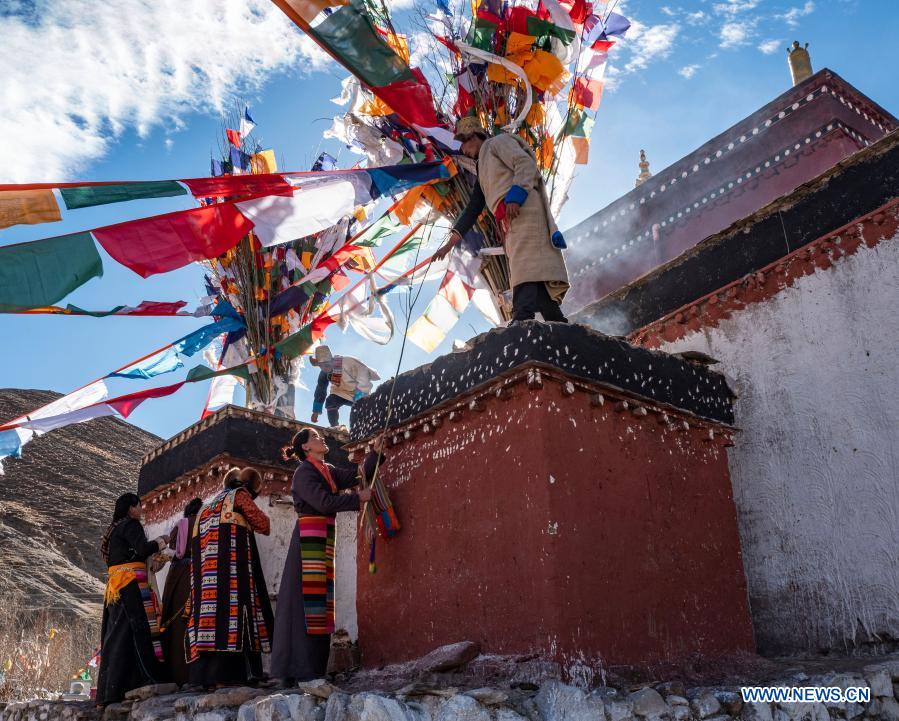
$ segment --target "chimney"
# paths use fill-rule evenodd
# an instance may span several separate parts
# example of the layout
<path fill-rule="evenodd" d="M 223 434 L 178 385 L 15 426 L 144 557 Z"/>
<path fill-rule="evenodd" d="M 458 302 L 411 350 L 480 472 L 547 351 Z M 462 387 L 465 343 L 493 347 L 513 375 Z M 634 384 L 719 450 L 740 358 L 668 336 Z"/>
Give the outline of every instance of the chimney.
<path fill-rule="evenodd" d="M 799 41 L 794 41 L 792 47 L 787 49 L 788 55 L 788 59 L 794 88 L 813 74 L 810 58 L 808 51 L 808 42 L 803 49 L 800 45 Z"/>

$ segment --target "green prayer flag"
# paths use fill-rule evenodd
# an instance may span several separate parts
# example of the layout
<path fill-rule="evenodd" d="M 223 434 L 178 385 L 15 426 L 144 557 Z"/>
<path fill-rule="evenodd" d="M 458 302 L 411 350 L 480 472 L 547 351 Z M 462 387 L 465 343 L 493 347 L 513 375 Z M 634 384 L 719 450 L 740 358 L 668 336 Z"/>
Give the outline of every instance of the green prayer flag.
<path fill-rule="evenodd" d="M 563 44 L 568 45 L 572 43 L 575 37 L 575 32 L 562 28 L 549 21 L 533 16 L 526 17 L 526 24 L 527 34 L 538 38 L 550 37 L 554 37 L 560 40 Z"/>
<path fill-rule="evenodd" d="M 377 33 L 370 19 L 360 7 L 355 3 L 337 8 L 319 24 L 309 29 L 309 33 L 336 55 L 351 72 L 372 88 L 379 88 L 398 81 L 416 79 L 409 67 Z"/>
<path fill-rule="evenodd" d="M 389 258 L 384 262 L 383 267 L 388 270 L 397 271 L 406 271 L 409 265 L 409 254 L 423 247 L 430 239 L 432 228 L 428 226 L 421 228 L 406 240 L 400 247 L 395 250 Z"/>
<path fill-rule="evenodd" d="M 570 111 L 561 135 L 568 136 L 590 138 L 595 121 L 585 110 L 573 108 Z"/>
<path fill-rule="evenodd" d="M 180 184 L 172 179 L 167 181 L 141 181 L 117 184 L 61 188 L 60 192 L 68 210 L 132 200 L 186 195 L 188 191 Z"/>
<path fill-rule="evenodd" d="M 89 231 L 0 247 L 0 311 L 7 312 L 53 305 L 93 277 L 99 277 L 103 275 L 102 263 L 92 236 Z"/>
<path fill-rule="evenodd" d="M 468 45 L 487 51 L 491 51 L 493 47 L 493 40 L 497 29 L 497 25 L 489 21 L 476 17 L 470 28 L 466 41 Z"/>
<path fill-rule="evenodd" d="M 248 366 L 244 364 L 230 368 L 222 369 L 215 371 L 202 363 L 189 371 L 187 375 L 186 382 L 197 382 L 224 375 L 234 375 L 247 381 L 251 378 Z"/>
<path fill-rule="evenodd" d="M 122 305 L 116 306 L 114 308 L 108 311 L 88 311 L 72 304 L 67 304 L 66 309 L 71 312 L 99 318 L 102 317 L 107 317 L 115 314 L 120 310 L 126 306 Z"/>
<path fill-rule="evenodd" d="M 291 359 L 299 356 L 305 353 L 311 347 L 313 342 L 312 335 L 312 327 L 311 324 L 302 328 L 298 331 L 274 345 L 275 350 L 285 357 Z"/>
<path fill-rule="evenodd" d="M 353 241 L 353 245 L 365 247 L 375 247 L 379 246 L 384 238 L 393 234 L 403 226 L 395 216 L 391 213 L 386 213 L 361 234 L 358 238 Z"/>

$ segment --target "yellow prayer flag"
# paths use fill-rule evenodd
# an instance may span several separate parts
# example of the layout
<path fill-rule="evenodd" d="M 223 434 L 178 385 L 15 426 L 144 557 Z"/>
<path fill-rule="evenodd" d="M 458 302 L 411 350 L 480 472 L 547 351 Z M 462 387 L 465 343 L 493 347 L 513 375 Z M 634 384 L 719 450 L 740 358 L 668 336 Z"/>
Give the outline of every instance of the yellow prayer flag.
<path fill-rule="evenodd" d="M 412 225 L 412 216 L 418 204 L 421 200 L 425 186 L 418 186 L 409 190 L 397 204 L 393 208 L 393 214 L 399 221 L 402 225 Z"/>
<path fill-rule="evenodd" d="M 365 97 L 354 110 L 354 112 L 364 115 L 380 117 L 392 114 L 394 112 L 387 103 L 373 95 L 365 93 Z"/>
<path fill-rule="evenodd" d="M 421 348 L 428 353 L 433 352 L 436 348 L 446 337 L 446 333 L 423 315 L 416 320 L 410 327 L 406 335 L 409 341 Z"/>
<path fill-rule="evenodd" d="M 487 77 L 489 81 L 505 84 L 514 85 L 522 80 L 520 77 L 498 64 L 494 63 L 488 63 L 487 72 Z"/>
<path fill-rule="evenodd" d="M 377 262 L 375 259 L 371 248 L 366 247 L 361 249 L 352 255 L 349 260 L 349 265 L 355 265 L 359 272 L 367 273 L 373 270 Z"/>
<path fill-rule="evenodd" d="M 519 54 L 530 55 L 533 50 L 533 46 L 536 41 L 536 37 L 516 32 L 510 32 L 507 39 L 505 56 L 511 59 Z"/>
<path fill-rule="evenodd" d="M 250 159 L 253 174 L 261 174 L 277 172 L 277 166 L 273 149 L 268 149 L 252 155 Z"/>
<path fill-rule="evenodd" d="M 20 190 L 0 191 L 0 229 L 19 224 L 38 224 L 48 222 L 61 221 L 61 216 L 57 201 L 51 189 L 33 189 L 31 190 Z"/>
<path fill-rule="evenodd" d="M 537 50 L 533 55 L 523 66 L 530 82 L 535 88 L 541 91 L 548 91 L 550 95 L 558 95 L 567 80 L 568 72 L 557 57 L 542 50 Z"/>

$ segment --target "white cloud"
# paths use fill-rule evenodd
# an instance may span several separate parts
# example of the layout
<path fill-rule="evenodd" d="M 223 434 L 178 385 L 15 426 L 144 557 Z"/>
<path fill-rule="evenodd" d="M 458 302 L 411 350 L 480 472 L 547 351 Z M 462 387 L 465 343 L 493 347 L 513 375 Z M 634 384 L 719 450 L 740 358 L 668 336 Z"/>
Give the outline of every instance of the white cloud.
<path fill-rule="evenodd" d="M 725 16 L 734 17 L 739 14 L 753 9 L 759 5 L 760 0 L 727 0 L 727 1 L 714 4 L 713 9 L 716 14 Z"/>
<path fill-rule="evenodd" d="M 721 28 L 719 34 L 720 43 L 719 44 L 721 48 L 732 48 L 747 45 L 754 32 L 754 22 L 748 21 L 735 21 L 725 23 Z"/>
<path fill-rule="evenodd" d="M 701 10 L 697 10 L 697 11 L 686 13 L 685 18 L 687 22 L 693 25 L 698 25 L 706 23 L 709 19 L 709 17 L 705 12 Z"/>
<path fill-rule="evenodd" d="M 171 151 L 174 145 L 174 140 L 171 138 L 166 138 L 164 142 L 164 145 L 166 149 L 166 151 Z"/>
<path fill-rule="evenodd" d="M 630 53 L 630 57 L 624 68 L 626 73 L 645 69 L 654 59 L 667 57 L 680 31 L 680 26 L 676 23 L 647 26 L 634 19 L 626 37 L 626 43 L 623 43 Z"/>
<path fill-rule="evenodd" d="M 664 14 L 668 16 L 673 17 L 676 15 L 676 12 L 669 7 L 667 6 L 662 6 L 661 8 L 660 6 L 660 11 Z"/>
<path fill-rule="evenodd" d="M 687 79 L 692 78 L 700 68 L 701 66 L 697 64 L 692 64 L 682 67 L 679 71 L 678 69 L 678 74 Z"/>
<path fill-rule="evenodd" d="M 113 13 L 108 5 L 89 0 L 39 0 L 35 9 L 0 15 L 0 31 L 5 51 L 0 57 L 0 104 L 8 110 L 0 116 L 0 135 L 8 148 L 16 148 L 17 163 L 5 164 L 0 177 L 5 182 L 64 180 L 78 173 L 89 163 L 103 157 L 117 137 L 131 127 L 143 138 L 158 125 L 170 130 L 182 127 L 182 115 L 192 111 L 218 112 L 233 95 L 254 91 L 272 72 L 298 66 L 308 70 L 324 66 L 329 61 L 272 3 L 262 0 L 119 0 Z"/>
<path fill-rule="evenodd" d="M 812 13 L 815 8 L 814 2 L 811 0 L 807 0 L 802 8 L 794 7 L 791 8 L 786 12 L 778 17 L 784 20 L 791 27 L 795 27 L 799 25 L 799 19 Z"/>
<path fill-rule="evenodd" d="M 758 46 L 758 50 L 767 55 L 774 54 L 781 46 L 781 41 L 776 39 L 771 39 L 761 42 Z"/>

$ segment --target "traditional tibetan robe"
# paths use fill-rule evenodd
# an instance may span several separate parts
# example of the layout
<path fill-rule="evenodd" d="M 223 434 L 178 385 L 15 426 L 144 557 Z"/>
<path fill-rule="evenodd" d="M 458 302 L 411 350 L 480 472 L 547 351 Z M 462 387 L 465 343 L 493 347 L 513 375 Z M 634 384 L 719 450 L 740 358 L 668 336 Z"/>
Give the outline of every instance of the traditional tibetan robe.
<path fill-rule="evenodd" d="M 125 518 L 113 524 L 104 539 L 103 552 L 109 574 L 105 592 L 101 636 L 101 656 L 96 697 L 97 703 L 103 705 L 121 701 L 128 691 L 146 685 L 165 681 L 165 671 L 162 665 L 163 657 L 159 634 L 159 614 L 157 600 L 148 583 L 147 558 L 160 550 L 157 542 L 147 540 L 143 527 L 137 519 Z"/>
<path fill-rule="evenodd" d="M 190 682 L 206 686 L 243 683 L 263 676 L 261 653 L 270 651 L 270 633 L 273 615 L 253 531 L 267 535 L 270 531 L 269 519 L 255 504 L 247 490 L 240 488 L 223 491 L 203 506 L 193 527 L 191 543 L 191 595 L 187 630 L 188 648 L 188 669 Z"/>
<path fill-rule="evenodd" d="M 336 513 L 347 511 L 358 511 L 360 507 L 358 495 L 340 493 L 359 484 L 357 470 L 345 470 L 308 458 L 299 465 L 292 478 L 292 492 L 297 517 L 281 580 L 276 615 L 271 670 L 272 677 L 301 681 L 322 677 L 326 674 L 330 648 L 330 637 L 335 627 L 335 596 L 334 573 L 335 531 Z M 373 472 L 377 457 L 373 452 L 365 459 L 365 473 L 368 478 Z"/>
<path fill-rule="evenodd" d="M 484 141 L 480 150 L 477 163 L 478 182 L 469 205 L 453 227 L 463 235 L 471 228 L 485 207 L 493 213 L 505 231 L 504 247 L 510 271 L 510 283 L 512 287 L 527 282 L 544 282 L 551 297 L 560 302 L 569 286 L 568 274 L 561 251 L 553 245 L 552 236 L 559 232 L 551 213 L 545 184 L 532 151 L 522 139 L 516 135 L 501 133 Z M 520 203 L 520 213 L 513 222 L 505 218 L 505 202 Z"/>

